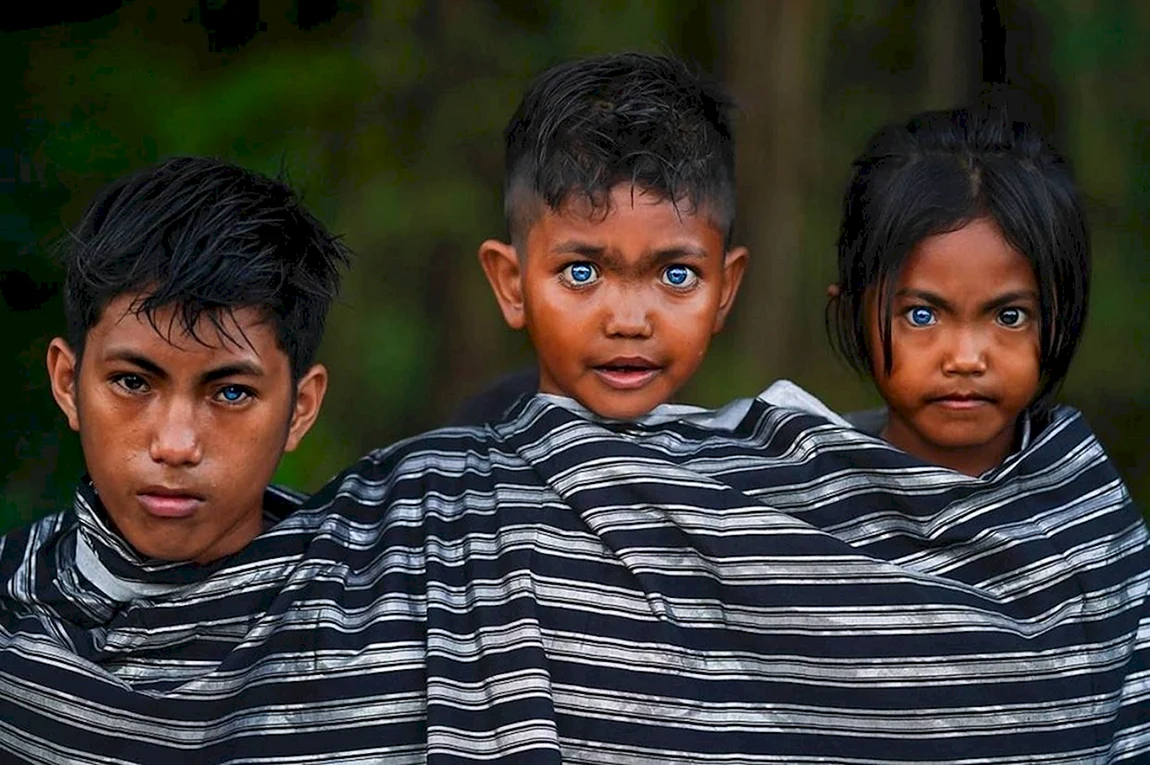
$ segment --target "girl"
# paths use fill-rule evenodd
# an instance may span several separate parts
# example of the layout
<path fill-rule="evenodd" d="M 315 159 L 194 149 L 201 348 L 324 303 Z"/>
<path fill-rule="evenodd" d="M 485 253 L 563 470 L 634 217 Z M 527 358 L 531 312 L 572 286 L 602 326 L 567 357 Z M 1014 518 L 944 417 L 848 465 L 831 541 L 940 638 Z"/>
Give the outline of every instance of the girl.
<path fill-rule="evenodd" d="M 977 476 L 996 466 L 1027 442 L 1031 428 L 1039 425 L 1079 343 L 1087 311 L 1090 273 L 1090 243 L 1083 208 L 1065 161 L 1026 123 L 1011 121 L 1002 109 L 984 108 L 925 113 L 879 131 L 853 165 L 838 242 L 838 282 L 829 290 L 828 329 L 838 352 L 858 371 L 871 375 L 887 406 L 879 415 L 848 418 L 856 425 L 925 461 Z"/>

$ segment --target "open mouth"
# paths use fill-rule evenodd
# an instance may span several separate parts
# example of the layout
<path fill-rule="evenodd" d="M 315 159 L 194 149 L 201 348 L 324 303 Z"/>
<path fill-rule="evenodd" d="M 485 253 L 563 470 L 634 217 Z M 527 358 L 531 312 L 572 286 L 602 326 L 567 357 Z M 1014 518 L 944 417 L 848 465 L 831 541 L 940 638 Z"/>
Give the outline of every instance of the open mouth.
<path fill-rule="evenodd" d="M 598 366 L 591 367 L 604 383 L 613 388 L 621 390 L 631 390 L 643 387 L 651 381 L 662 371 L 661 367 L 646 359 L 638 358 L 619 358 Z"/>

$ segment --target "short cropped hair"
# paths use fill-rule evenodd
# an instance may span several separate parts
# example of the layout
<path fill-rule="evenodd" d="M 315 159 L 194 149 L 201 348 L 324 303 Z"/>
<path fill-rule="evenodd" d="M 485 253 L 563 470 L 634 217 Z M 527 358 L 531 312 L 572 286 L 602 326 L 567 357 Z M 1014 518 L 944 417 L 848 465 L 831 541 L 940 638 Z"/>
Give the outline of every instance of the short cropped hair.
<path fill-rule="evenodd" d="M 233 339 L 221 320 L 238 308 L 256 308 L 272 323 L 279 347 L 289 357 L 294 381 L 299 379 L 312 364 L 323 334 L 326 316 L 351 256 L 347 248 L 301 205 L 297 195 L 284 183 L 220 160 L 201 157 L 174 158 L 117 180 L 104 188 L 88 206 L 77 230 L 62 250 L 65 275 L 65 308 L 69 343 L 81 358 L 88 331 L 99 322 L 107 305 L 120 295 L 138 293 L 143 297 L 131 309 L 156 327 L 155 312 L 162 307 L 176 305 L 176 325 L 200 341 L 194 330 L 201 316 L 207 318 L 223 337 Z"/>
<path fill-rule="evenodd" d="M 732 100 L 719 85 L 692 72 L 684 63 L 670 56 L 624 53 L 570 62 L 545 71 L 530 86 L 505 131 L 505 213 L 513 241 L 521 238 L 535 221 L 541 202 L 554 212 L 576 195 L 589 203 L 592 210 L 609 211 L 611 189 L 620 183 L 632 183 L 640 190 L 685 206 L 688 213 L 706 212 L 729 240 L 735 205 L 733 130 L 730 115 Z"/>
<path fill-rule="evenodd" d="M 872 375 L 866 312 L 868 290 L 874 289 L 881 309 L 879 330 L 888 375 L 892 367 L 891 328 L 894 281 L 910 252 L 924 238 L 960 229 L 969 222 L 983 217 L 995 221 L 1010 245 L 1027 258 L 1034 271 L 1039 290 L 1040 369 L 1041 380 L 1036 402 L 1044 402 L 1062 384 L 1080 340 L 1088 309 L 1091 263 L 1090 238 L 1084 209 L 1069 166 L 1031 124 L 1012 120 L 1004 107 L 986 104 L 968 109 L 924 112 L 904 123 L 881 128 L 853 164 L 853 173 L 845 195 L 838 244 L 838 294 L 827 307 L 828 331 L 840 355 L 860 373 Z"/>

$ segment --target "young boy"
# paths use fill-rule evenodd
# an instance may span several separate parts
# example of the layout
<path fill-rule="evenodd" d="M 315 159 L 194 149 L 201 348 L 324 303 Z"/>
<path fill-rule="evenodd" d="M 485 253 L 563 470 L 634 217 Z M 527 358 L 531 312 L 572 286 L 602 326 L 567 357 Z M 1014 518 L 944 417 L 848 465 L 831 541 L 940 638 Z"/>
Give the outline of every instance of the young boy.
<path fill-rule="evenodd" d="M 693 74 L 674 58 L 630 53 L 562 65 L 545 72 L 530 88 L 506 130 L 505 210 L 512 241 L 485 240 L 478 256 L 508 326 L 528 331 L 538 358 L 538 392 L 573 399 L 602 418 L 625 420 L 640 417 L 673 397 L 701 364 L 712 336 L 722 328 L 735 298 L 747 261 L 747 249 L 730 245 L 735 204 L 733 136 L 729 117 L 730 99 L 718 86 Z"/>

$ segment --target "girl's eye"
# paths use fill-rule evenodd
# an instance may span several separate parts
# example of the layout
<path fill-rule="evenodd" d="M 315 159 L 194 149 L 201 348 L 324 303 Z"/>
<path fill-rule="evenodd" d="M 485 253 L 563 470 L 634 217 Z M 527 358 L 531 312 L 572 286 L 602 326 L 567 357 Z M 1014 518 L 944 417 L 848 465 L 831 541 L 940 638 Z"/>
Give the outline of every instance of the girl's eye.
<path fill-rule="evenodd" d="M 1000 324 L 1009 328 L 1017 328 L 1023 326 L 1026 322 L 1028 316 L 1027 312 L 1023 309 L 1015 307 L 1009 307 L 1001 310 L 998 315 L 997 319 Z"/>
<path fill-rule="evenodd" d="M 577 286 L 582 286 L 590 284 L 597 280 L 598 276 L 598 269 L 593 265 L 589 263 L 573 263 L 564 268 L 561 274 L 566 281 Z"/>
<path fill-rule="evenodd" d="M 679 289 L 688 289 L 692 287 L 697 283 L 699 278 L 697 273 L 692 269 L 686 266 L 680 265 L 672 265 L 664 269 L 662 276 L 664 283 Z"/>
<path fill-rule="evenodd" d="M 146 381 L 139 375 L 127 373 L 114 376 L 112 379 L 112 383 L 128 393 L 135 394 L 146 392 L 148 386 Z"/>
<path fill-rule="evenodd" d="M 242 386 L 236 385 L 229 385 L 220 389 L 216 394 L 218 399 L 227 404 L 239 404 L 245 402 L 252 397 L 252 392 L 248 389 Z"/>
<path fill-rule="evenodd" d="M 905 314 L 908 321 L 913 327 L 924 327 L 932 325 L 936 322 L 936 318 L 934 310 L 928 307 L 922 306 L 916 306 L 907 310 Z"/>

